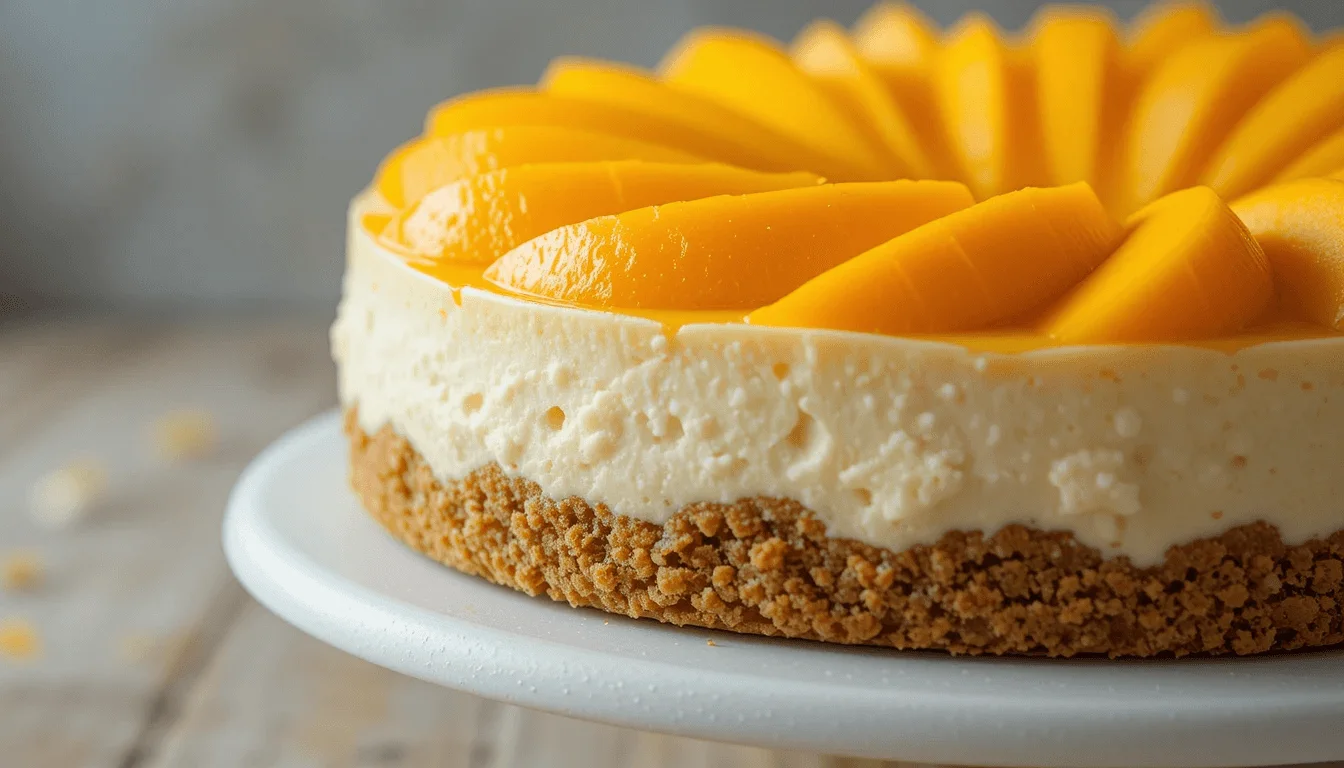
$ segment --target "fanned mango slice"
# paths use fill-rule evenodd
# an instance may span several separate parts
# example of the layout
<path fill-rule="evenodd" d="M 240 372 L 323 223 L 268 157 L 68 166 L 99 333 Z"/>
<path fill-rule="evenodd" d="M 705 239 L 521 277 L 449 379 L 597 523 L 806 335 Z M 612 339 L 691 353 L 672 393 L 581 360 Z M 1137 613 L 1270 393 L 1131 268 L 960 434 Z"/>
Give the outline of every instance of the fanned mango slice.
<path fill-rule="evenodd" d="M 1269 181 L 1290 162 L 1334 131 L 1344 126 L 1344 45 L 1323 52 L 1281 82 L 1247 113 L 1218 151 L 1201 181 L 1227 198 L 1238 196 Z"/>
<path fill-rule="evenodd" d="M 704 162 L 701 158 L 678 150 L 633 139 L 568 128 L 523 125 L 470 131 L 449 136 L 421 138 L 402 146 L 383 162 L 377 175 L 376 187 L 388 203 L 398 208 L 420 199 L 424 194 L 459 179 L 522 164 L 546 162 L 571 162 L 634 159 L 666 163 Z"/>
<path fill-rule="evenodd" d="M 1240 330 L 1263 312 L 1273 298 L 1273 280 L 1265 255 L 1246 227 L 1219 197 L 1208 187 L 1194 187 L 1168 195 L 1139 211 L 1126 223 L 1129 233 L 1123 244 L 1053 312 L 1046 329 L 1050 335 L 1065 343 L 1111 343 L 1180 341 L 1212 338 Z"/>
<path fill-rule="evenodd" d="M 856 49 L 882 79 L 914 130 L 937 178 L 954 178 L 957 170 L 951 157 L 945 128 L 942 122 L 932 76 L 941 47 L 941 33 L 929 19 L 909 3 L 882 0 L 862 15 L 854 27 L 853 40 Z"/>
<path fill-rule="evenodd" d="M 573 57 L 562 57 L 552 61 L 541 80 L 540 86 L 544 92 L 566 98 L 599 102 L 654 117 L 698 137 L 701 144 L 712 149 L 712 157 L 746 167 L 779 171 L 808 169 L 836 179 L 845 172 L 844 167 L 835 165 L 832 159 L 789 137 L 707 99 L 671 87 L 641 69 L 619 63 Z"/>
<path fill-rule="evenodd" d="M 717 137 L 686 130 L 685 124 L 670 122 L 655 116 L 607 103 L 517 88 L 476 92 L 450 100 L 434 108 L 427 117 L 425 133 L 429 137 L 449 136 L 470 131 L 516 126 L 537 126 L 567 128 L 620 136 L 667 147 L 708 159 L 737 165 L 744 159 L 734 148 Z"/>
<path fill-rule="evenodd" d="M 1018 318 L 1057 298 L 1096 268 L 1118 243 L 1123 232 L 1086 183 L 1060 187 L 1030 188 L 1001 195 L 927 224 L 868 251 L 816 277 L 777 302 L 752 313 L 747 320 L 753 324 L 828 328 L 890 334 L 955 332 L 987 329 Z"/>
<path fill-rule="evenodd" d="M 1110 183 L 1109 152 L 1119 134 L 1123 111 L 1121 83 L 1122 73 L 1121 48 L 1112 17 L 1108 12 L 1069 8 L 1046 10 L 1037 16 L 1032 32 L 1032 50 L 1034 55 L 1043 149 L 1050 182 L 1057 185 L 1086 180 L 1096 190 L 1104 190 Z"/>
<path fill-rule="evenodd" d="M 1126 51 L 1126 62 L 1132 78 L 1141 82 L 1153 72 L 1159 63 L 1171 56 L 1173 52 L 1195 41 L 1212 36 L 1222 27 L 1217 12 L 1208 3 L 1197 0 L 1179 0 L 1172 2 L 1160 2 L 1149 6 L 1134 19 L 1130 26 Z"/>
<path fill-rule="evenodd" d="M 893 177 L 931 178 L 935 172 L 905 114 L 888 91 L 879 75 L 862 59 L 843 28 L 831 21 L 819 20 L 806 27 L 793 42 L 791 54 L 801 69 L 814 78 L 839 103 L 848 108 L 857 123 L 868 131 L 871 139 L 881 148 L 888 163 L 888 174 Z"/>
<path fill-rule="evenodd" d="M 884 241 L 972 204 L 970 192 L 957 182 L 893 181 L 889 182 L 834 184 L 740 196 L 724 196 L 657 206 L 596 218 L 542 235 L 503 256 L 486 270 L 485 278 L 512 292 L 596 308 L 703 310 L 749 310 L 772 302 L 812 277 Z"/>
<path fill-rule="evenodd" d="M 1304 179 L 1269 187 L 1237 200 L 1232 207 L 1261 246 L 1273 269 L 1282 308 L 1303 319 L 1337 330 L 1344 330 L 1344 175 L 1340 178 Z"/>
<path fill-rule="evenodd" d="M 459 264 L 488 263 L 517 245 L 552 229 L 594 217 L 656 204 L 723 194 L 737 194 L 817 185 L 821 179 L 804 172 L 780 174 L 756 172 L 719 164 L 664 164 L 635 161 L 524 165 L 469 177 L 431 192 L 393 221 L 384 235 L 414 262 L 423 266 L 445 261 Z"/>
<path fill-rule="evenodd" d="M 1320 140 L 1280 172 L 1275 181 L 1287 181 L 1303 178 L 1327 176 L 1344 166 L 1344 126 L 1340 129 Z"/>
<path fill-rule="evenodd" d="M 785 51 L 766 38 L 744 31 L 709 28 L 689 32 L 666 56 L 658 69 L 665 81 L 674 87 L 697 94 L 795 139 L 846 169 L 843 178 L 874 179 L 883 176 L 884 165 L 882 155 L 840 105 L 794 64 Z"/>
<path fill-rule="evenodd" d="M 991 19 L 981 13 L 968 14 L 949 35 L 936 68 L 936 84 L 942 116 L 949 133 L 951 149 L 971 190 L 981 199 L 1041 182 L 1040 141 L 1034 82 L 1029 54 L 1008 45 Z"/>
<path fill-rule="evenodd" d="M 1260 98 L 1309 57 L 1309 43 L 1298 22 L 1278 15 L 1265 17 L 1244 32 L 1210 38 L 1182 47 L 1159 66 L 1136 99 L 1126 139 L 1124 200 L 1132 210 L 1167 193 L 1194 184 L 1210 158 L 1239 120 Z"/>

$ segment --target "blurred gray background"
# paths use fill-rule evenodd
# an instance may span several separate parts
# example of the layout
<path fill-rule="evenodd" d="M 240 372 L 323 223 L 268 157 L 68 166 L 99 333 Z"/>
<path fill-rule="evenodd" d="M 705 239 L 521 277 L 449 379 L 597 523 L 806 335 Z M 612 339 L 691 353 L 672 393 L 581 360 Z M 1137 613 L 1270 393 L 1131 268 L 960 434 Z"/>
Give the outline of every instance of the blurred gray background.
<path fill-rule="evenodd" d="M 848 25 L 870 0 L 363 0 L 0 0 L 0 315 L 17 307 L 120 310 L 329 311 L 337 298 L 342 261 L 343 215 L 347 200 L 367 182 L 382 154 L 417 132 L 428 106 L 467 89 L 534 81 L 550 57 L 567 52 L 652 64 L 685 29 L 707 22 L 751 26 L 786 40 L 814 16 L 829 16 Z M 1344 24 L 1344 0 L 1227 0 L 1218 5 L 1232 22 L 1275 8 L 1297 12 L 1318 30 Z M 987 9 L 1006 26 L 1020 26 L 1039 4 L 1025 0 L 925 0 L 918 4 L 942 24 L 973 8 Z M 1144 4 L 1141 0 L 1118 0 L 1110 4 L 1126 18 Z"/>

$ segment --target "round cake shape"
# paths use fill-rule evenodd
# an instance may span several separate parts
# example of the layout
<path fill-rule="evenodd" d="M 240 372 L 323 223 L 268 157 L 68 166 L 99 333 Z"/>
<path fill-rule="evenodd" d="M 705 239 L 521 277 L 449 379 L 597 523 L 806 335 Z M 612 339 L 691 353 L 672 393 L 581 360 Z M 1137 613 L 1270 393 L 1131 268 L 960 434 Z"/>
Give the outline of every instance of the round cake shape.
<path fill-rule="evenodd" d="M 1344 408 L 1344 340 L 1335 338 L 1259 343 L 1234 352 L 1190 346 L 1055 348 L 1005 354 L 949 343 L 845 332 L 708 323 L 672 328 L 642 317 L 533 303 L 471 287 L 455 288 L 410 268 L 358 226 L 368 200 L 354 207 L 344 299 L 332 336 L 353 450 L 354 486 L 377 519 L 409 544 L 450 565 L 535 594 L 672 622 L 835 641 L 972 652 L 1136 655 L 1263 651 L 1344 642 L 1340 613 L 1344 478 L 1338 471 Z"/>
<path fill-rule="evenodd" d="M 789 48 L 743 30 L 693 30 L 654 73 L 604 61 L 560 59 L 536 87 L 498 90 L 454 98 L 431 111 L 424 136 L 395 152 L 351 209 L 347 276 L 332 339 L 351 444 L 352 483 L 372 515 L 409 545 L 451 566 L 536 595 L 676 623 L 835 642 L 973 653 L 1153 655 L 1285 651 L 1344 643 L 1344 292 L 1344 181 L 1330 173 L 1344 123 L 1344 56 L 1281 13 L 1232 30 L 1199 4 L 1157 5 L 1126 31 L 1106 12 L 1047 7 L 1019 38 L 974 13 L 944 36 L 908 7 L 878 5 L 853 37 L 829 21 L 808 26 Z"/>

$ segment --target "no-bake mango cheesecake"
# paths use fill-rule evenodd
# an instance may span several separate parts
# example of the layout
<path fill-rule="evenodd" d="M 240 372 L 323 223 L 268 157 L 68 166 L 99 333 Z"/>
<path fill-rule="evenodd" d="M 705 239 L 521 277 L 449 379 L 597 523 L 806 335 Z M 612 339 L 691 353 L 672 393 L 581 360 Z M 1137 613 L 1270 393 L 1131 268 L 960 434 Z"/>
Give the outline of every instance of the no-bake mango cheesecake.
<path fill-rule="evenodd" d="M 531 594 L 639 618 L 746 633 L 956 653 L 1138 656 L 1268 652 L 1344 644 L 1344 46 L 1280 13 L 1232 27 L 1201 3 L 1158 4 L 1124 26 L 1096 7 L 1047 7 L 1020 33 L 973 14 L 944 31 L 906 5 L 881 3 L 850 29 L 819 20 L 786 45 L 745 30 L 714 28 L 689 32 L 653 71 L 592 59 L 558 58 L 535 86 L 470 93 L 433 108 L 423 135 L 392 153 L 350 210 L 347 272 L 332 339 L 351 450 L 351 483 L 373 517 L 406 544 L 449 566 Z"/>

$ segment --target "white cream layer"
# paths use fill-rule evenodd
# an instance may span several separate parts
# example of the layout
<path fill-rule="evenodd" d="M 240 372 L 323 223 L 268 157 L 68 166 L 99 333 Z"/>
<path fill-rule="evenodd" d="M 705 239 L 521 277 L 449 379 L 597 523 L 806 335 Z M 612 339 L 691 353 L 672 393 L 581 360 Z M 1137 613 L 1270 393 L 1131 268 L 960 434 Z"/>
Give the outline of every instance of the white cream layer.
<path fill-rule="evenodd" d="M 448 285 L 411 270 L 352 224 L 343 299 L 331 334 L 342 403 L 358 406 L 362 427 L 371 433 L 387 423 L 419 451 L 441 479 L 452 480 L 491 463 L 536 482 L 551 497 L 575 496 L 657 524 L 688 503 L 762 496 L 794 498 L 815 512 L 832 534 L 896 550 L 934 541 L 951 529 L 993 531 L 1013 522 L 1072 532 L 1084 543 L 1148 566 L 1161 560 L 1165 549 L 1257 520 L 1273 523 L 1291 543 L 1344 528 L 1344 339 L 1269 343 L 1232 353 L 1185 347 L 1050 349 L 1012 355 L 976 353 L 957 346 L 862 334 L 717 324 L 687 325 L 669 337 L 660 323 L 621 315 L 540 305 L 468 288 L 456 300 Z"/>

